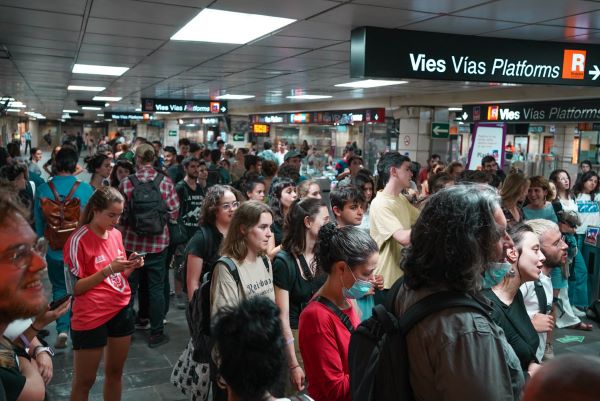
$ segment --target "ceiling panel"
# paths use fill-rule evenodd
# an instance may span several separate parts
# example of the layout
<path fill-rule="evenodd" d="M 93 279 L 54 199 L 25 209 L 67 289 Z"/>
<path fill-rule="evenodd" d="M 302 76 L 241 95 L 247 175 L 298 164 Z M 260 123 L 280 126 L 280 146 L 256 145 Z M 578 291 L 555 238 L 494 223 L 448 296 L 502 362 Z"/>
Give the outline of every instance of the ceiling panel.
<path fill-rule="evenodd" d="M 487 19 L 510 21 L 521 23 L 533 23 L 560 18 L 566 16 L 578 14 L 600 9 L 600 4 L 592 1 L 576 0 L 560 1 L 562 0 L 527 0 L 526 4 L 521 0 L 502 0 L 504 1 L 492 2 L 475 7 L 456 13 L 456 15 Z"/>
<path fill-rule="evenodd" d="M 584 31 L 588 29 L 600 29 L 600 12 L 596 11 L 597 12 L 592 12 L 583 14 L 575 15 L 563 18 L 548 20 L 543 23 L 546 25 L 557 25 L 562 27 L 566 27 L 568 31 L 577 30 L 572 28 L 578 28 Z M 586 34 L 585 32 L 581 32 L 580 35 Z M 598 7 L 600 8 L 600 3 L 598 3 Z M 569 36 L 575 36 L 574 34 Z"/>
<path fill-rule="evenodd" d="M 354 3 L 379 6 L 402 9 L 434 13 L 449 13 L 489 2 L 489 0 L 417 0 L 356 0 Z"/>
<path fill-rule="evenodd" d="M 261 46 L 269 46 L 289 48 L 314 49 L 320 48 L 324 46 L 340 43 L 337 41 L 320 39 L 288 36 L 282 35 L 274 35 L 265 38 L 255 43 L 259 44 Z"/>
<path fill-rule="evenodd" d="M 142 49 L 149 49 L 153 50 L 164 43 L 164 40 L 160 40 L 142 37 L 140 36 L 127 36 L 123 35 L 119 32 L 115 32 L 108 34 L 95 34 L 86 31 L 83 42 L 86 43 L 100 45 L 126 47 L 134 47 Z"/>
<path fill-rule="evenodd" d="M 450 16 L 442 16 L 421 22 L 409 25 L 403 28 L 412 30 L 416 30 L 438 32 L 462 34 L 473 35 L 477 35 L 489 32 L 522 26 L 522 24 L 492 20 L 484 20 L 473 18 L 469 18 Z"/>
<path fill-rule="evenodd" d="M 288 1 L 274 0 L 262 0 L 258 1 L 238 0 L 216 0 L 211 6 L 211 8 L 237 12 L 241 12 L 296 19 L 301 20 L 322 12 L 328 9 L 339 5 L 339 3 L 331 1 L 317 0 Z"/>
<path fill-rule="evenodd" d="M 2 6 L 7 6 L 19 8 L 53 12 L 60 13 L 65 13 L 83 15 L 85 6 L 85 2 L 80 0 L 54 0 L 50 1 L 46 0 L 2 0 Z"/>
<path fill-rule="evenodd" d="M 355 27 L 364 26 L 372 26 L 392 28 L 405 25 L 430 18 L 434 17 L 437 15 L 413 11 L 401 10 L 390 8 L 368 6 L 357 4 L 347 4 L 317 16 L 310 20 L 324 23 L 347 27 L 348 35 L 342 40 L 348 40 L 351 29 Z"/>
<path fill-rule="evenodd" d="M 33 40 L 67 42 L 76 42 L 79 35 L 79 29 L 75 30 L 54 29 L 37 27 L 33 28 L 28 26 L 15 23 L 2 23 L 0 26 L 0 36 L 3 42 L 13 41 L 17 38 L 22 38 L 26 40 L 35 39 Z"/>
<path fill-rule="evenodd" d="M 18 22 L 31 27 L 55 28 L 57 29 L 76 30 L 80 29 L 82 21 L 82 17 L 77 15 L 63 14 L 55 12 L 38 11 L 18 8 L 8 7 L 0 5 L 0 22 L 6 22 L 11 23 Z"/>
<path fill-rule="evenodd" d="M 342 41 L 349 40 L 351 31 L 346 24 L 341 24 L 337 25 L 315 21 L 299 21 L 283 29 L 279 33 L 283 35 L 290 36 L 325 39 L 337 41 Z"/>
<path fill-rule="evenodd" d="M 575 30 L 571 30 L 563 27 L 534 25 L 525 25 L 519 27 L 497 31 L 487 34 L 483 34 L 483 36 L 494 36 L 498 37 L 519 39 L 540 40 L 561 41 L 572 35 L 569 32 L 575 33 Z M 578 33 L 583 34 L 586 30 L 579 29 Z"/>
<path fill-rule="evenodd" d="M 94 0 L 91 12 L 91 17 L 100 18 L 135 21 L 152 25 L 157 24 L 177 26 L 182 26 L 195 16 L 194 11 L 187 7 L 182 7 L 174 5 L 167 5 L 158 3 L 142 2 L 130 0 Z"/>
<path fill-rule="evenodd" d="M 86 32 L 100 34 L 113 34 L 117 31 L 120 35 L 145 38 L 168 40 L 178 29 L 176 26 L 171 26 L 154 23 L 155 24 L 147 24 L 138 22 L 120 21 L 111 19 L 93 18 L 89 18 Z"/>
<path fill-rule="evenodd" d="M 103 65 L 120 66 L 124 66 L 129 67 L 134 65 L 143 59 L 141 56 L 122 54 L 107 54 L 97 53 L 79 52 L 77 59 L 77 63 L 82 64 Z"/>
<path fill-rule="evenodd" d="M 141 57 L 150 54 L 152 50 L 143 48 L 131 47 L 126 47 L 103 45 L 98 45 L 86 43 L 82 43 L 80 51 L 86 53 L 107 54 L 124 55 L 128 55 Z"/>

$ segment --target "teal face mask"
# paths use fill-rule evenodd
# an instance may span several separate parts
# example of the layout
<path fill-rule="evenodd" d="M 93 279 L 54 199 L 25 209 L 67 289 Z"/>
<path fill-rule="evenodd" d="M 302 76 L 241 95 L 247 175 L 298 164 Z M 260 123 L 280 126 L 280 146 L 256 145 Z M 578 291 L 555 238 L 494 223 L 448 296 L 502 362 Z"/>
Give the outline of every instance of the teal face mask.
<path fill-rule="evenodd" d="M 499 284 L 504 278 L 509 271 L 512 265 L 507 262 L 496 262 L 490 264 L 489 268 L 484 271 L 483 276 L 483 288 L 488 289 L 493 287 Z"/>
<path fill-rule="evenodd" d="M 347 289 L 348 288 L 343 287 L 343 292 L 345 297 L 351 299 L 359 299 L 365 296 L 371 292 L 373 285 L 372 283 L 364 280 L 358 279 L 354 276 L 353 272 L 349 269 L 351 273 L 355 279 L 355 281 L 351 288 Z"/>

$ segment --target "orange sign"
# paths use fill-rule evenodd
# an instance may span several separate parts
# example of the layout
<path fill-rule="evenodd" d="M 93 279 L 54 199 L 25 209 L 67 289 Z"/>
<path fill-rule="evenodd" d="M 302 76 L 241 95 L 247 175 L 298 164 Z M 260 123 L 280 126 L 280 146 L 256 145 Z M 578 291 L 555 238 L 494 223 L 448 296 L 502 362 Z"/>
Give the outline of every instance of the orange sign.
<path fill-rule="evenodd" d="M 255 134 L 262 135 L 268 135 L 270 131 L 270 126 L 267 124 L 253 124 L 252 132 Z"/>
<path fill-rule="evenodd" d="M 585 75 L 586 50 L 564 50 L 562 79 L 571 79 L 584 80 Z"/>
<path fill-rule="evenodd" d="M 497 121 L 499 117 L 499 106 L 488 106 L 488 112 L 487 114 L 488 118 L 486 118 L 490 121 Z"/>

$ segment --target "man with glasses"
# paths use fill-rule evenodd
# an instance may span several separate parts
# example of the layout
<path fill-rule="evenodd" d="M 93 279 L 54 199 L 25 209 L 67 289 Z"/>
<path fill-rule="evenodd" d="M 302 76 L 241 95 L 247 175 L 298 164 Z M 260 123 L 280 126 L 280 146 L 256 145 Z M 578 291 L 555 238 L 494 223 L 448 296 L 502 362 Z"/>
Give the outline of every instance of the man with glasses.
<path fill-rule="evenodd" d="M 165 280 L 168 280 L 167 251 L 169 243 L 169 233 L 166 223 L 161 233 L 156 235 L 139 235 L 133 227 L 131 216 L 132 212 L 129 207 L 135 187 L 132 181 L 132 175 L 122 181 L 119 188 L 126 200 L 126 206 L 124 216 L 125 231 L 124 236 L 124 244 L 126 252 L 146 253 L 144 267 L 137 270 L 128 277 L 132 291 L 131 302 L 132 306 L 139 286 L 139 309 L 136 324 L 137 328 L 150 329 L 149 347 L 153 348 L 169 342 L 169 338 L 164 332 L 164 319 L 169 298 L 165 299 Z M 140 183 L 147 183 L 155 180 L 159 174 L 153 167 L 156 152 L 151 144 L 142 144 L 136 148 L 135 157 L 137 168 L 135 176 Z M 176 222 L 179 214 L 179 199 L 172 180 L 168 177 L 162 176 L 158 185 L 170 222 Z"/>
<path fill-rule="evenodd" d="M 557 328 L 562 328 L 566 327 L 581 330 L 588 331 L 592 330 L 592 325 L 583 322 L 575 314 L 569 301 L 568 292 L 568 280 L 563 278 L 561 270 L 566 262 L 568 245 L 566 244 L 557 224 L 549 220 L 543 219 L 526 220 L 526 224 L 530 226 L 538 236 L 542 253 L 546 258 L 542 272 L 544 275 L 552 278 L 553 293 L 552 304 L 552 315 L 554 316 Z M 550 330 L 547 337 L 544 355 L 546 359 L 550 359 L 554 356 L 553 352 L 552 337 L 552 331 Z"/>
<path fill-rule="evenodd" d="M 13 196 L 5 191 L 0 191 L 0 334 L 4 334 L 7 327 L 14 320 L 38 315 L 46 309 L 47 304 L 42 281 L 42 273 L 46 267 L 45 256 L 48 244 L 44 239 L 38 240 L 36 235 L 32 230 L 26 217 L 27 213 Z M 2 338 L 0 342 L 0 400 L 9 399 L 44 400 L 45 391 L 44 380 L 40 374 L 35 357 L 36 349 L 29 349 L 33 357 L 28 358 L 26 355 L 18 356 L 13 352 L 11 344 Z"/>

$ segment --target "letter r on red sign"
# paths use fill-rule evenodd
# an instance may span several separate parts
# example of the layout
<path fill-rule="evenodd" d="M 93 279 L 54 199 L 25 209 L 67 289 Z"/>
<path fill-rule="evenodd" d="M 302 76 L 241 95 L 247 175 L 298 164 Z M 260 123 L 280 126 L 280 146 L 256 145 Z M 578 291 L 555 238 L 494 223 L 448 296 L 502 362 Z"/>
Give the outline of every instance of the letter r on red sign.
<path fill-rule="evenodd" d="M 562 79 L 576 79 L 580 80 L 584 79 L 585 75 L 586 50 L 564 50 L 563 66 Z"/>

